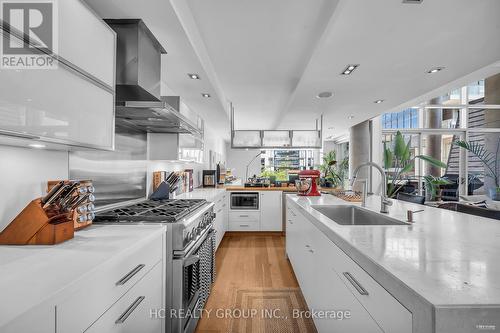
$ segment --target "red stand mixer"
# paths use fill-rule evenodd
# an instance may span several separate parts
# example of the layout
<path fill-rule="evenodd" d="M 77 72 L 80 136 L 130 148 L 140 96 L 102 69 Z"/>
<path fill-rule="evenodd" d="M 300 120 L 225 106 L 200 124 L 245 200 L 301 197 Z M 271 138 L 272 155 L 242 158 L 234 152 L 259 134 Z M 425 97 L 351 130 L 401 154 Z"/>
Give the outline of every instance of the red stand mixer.
<path fill-rule="evenodd" d="M 319 170 L 304 170 L 299 172 L 299 180 L 296 180 L 296 185 L 298 193 L 297 194 L 301 196 L 319 196 L 321 195 L 318 190 L 319 179 L 321 174 Z"/>

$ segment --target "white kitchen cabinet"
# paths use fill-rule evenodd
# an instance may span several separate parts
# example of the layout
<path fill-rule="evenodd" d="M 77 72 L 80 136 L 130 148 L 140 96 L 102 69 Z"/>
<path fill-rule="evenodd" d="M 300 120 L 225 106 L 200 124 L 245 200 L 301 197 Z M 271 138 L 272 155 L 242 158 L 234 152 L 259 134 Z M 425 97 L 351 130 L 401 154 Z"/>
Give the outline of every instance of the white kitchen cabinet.
<path fill-rule="evenodd" d="M 260 231 L 282 231 L 282 191 L 260 191 L 260 208 L 261 216 Z"/>
<path fill-rule="evenodd" d="M 89 148 L 112 149 L 114 144 L 114 84 L 115 80 L 114 69 L 116 41 L 114 32 L 85 5 L 80 0 L 67 0 L 59 3 L 59 29 L 59 49 L 62 59 L 56 68 L 46 69 L 0 69 L 0 133 L 4 136 L 58 143 L 64 145 Z M 12 35 L 9 41 L 22 43 Z M 27 145 L 31 141 L 18 143 Z M 2 29 L 0 35 L 7 33 Z"/>
<path fill-rule="evenodd" d="M 115 69 L 116 33 L 81 0 L 65 0 L 58 2 L 58 7 L 59 13 L 58 17 L 59 23 L 58 35 L 59 47 L 58 54 L 62 57 L 104 83 L 114 89 L 115 83 Z"/>
<path fill-rule="evenodd" d="M 141 248 L 137 249 L 133 252 L 109 262 L 107 266 L 94 273 L 86 286 L 60 300 L 57 305 L 57 323 L 58 333 L 66 333 L 79 332 L 84 330 L 88 327 L 104 313 L 111 306 L 121 297 L 154 266 L 163 259 L 163 241 L 162 237 L 157 237 Z M 157 285 L 161 287 L 161 281 Z"/>
<path fill-rule="evenodd" d="M 226 193 L 218 195 L 215 199 L 215 203 L 214 210 L 216 214 L 216 218 L 214 222 L 214 228 L 216 231 L 216 249 L 218 248 L 222 240 L 227 229 L 227 218 L 228 214 Z"/>
<path fill-rule="evenodd" d="M 288 256 L 291 262 L 305 298 L 310 309 L 336 310 L 349 310 L 350 319 L 345 318 L 340 321 L 337 313 L 336 318 L 321 319 L 315 318 L 315 324 L 319 332 L 375 332 L 410 333 L 412 329 L 412 314 L 330 240 L 295 207 L 287 207 L 286 247 Z"/>
<path fill-rule="evenodd" d="M 156 318 L 151 315 L 151 311 L 159 310 L 163 308 L 162 295 L 162 264 L 159 263 L 149 272 L 121 298 L 101 317 L 84 332 L 91 333 L 99 333 L 103 332 L 114 333 L 133 333 L 137 332 L 146 333 L 162 333 L 162 322 L 160 318 Z"/>

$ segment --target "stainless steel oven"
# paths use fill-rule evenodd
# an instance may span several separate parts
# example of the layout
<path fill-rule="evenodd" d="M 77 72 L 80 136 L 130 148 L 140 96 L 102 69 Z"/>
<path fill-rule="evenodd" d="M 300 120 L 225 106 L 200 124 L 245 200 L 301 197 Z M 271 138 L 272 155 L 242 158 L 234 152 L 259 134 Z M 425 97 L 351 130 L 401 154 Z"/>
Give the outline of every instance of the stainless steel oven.
<path fill-rule="evenodd" d="M 232 192 L 230 196 L 230 210 L 259 210 L 259 192 Z"/>
<path fill-rule="evenodd" d="M 173 332 L 184 333 L 192 333 L 195 329 L 201 312 L 207 300 L 210 293 L 211 286 L 215 279 L 215 233 L 211 224 L 202 231 L 199 239 L 195 244 L 185 251 L 178 251 L 174 252 L 173 269 L 173 297 L 172 301 L 173 309 L 182 309 L 184 314 L 175 319 L 172 326 Z"/>

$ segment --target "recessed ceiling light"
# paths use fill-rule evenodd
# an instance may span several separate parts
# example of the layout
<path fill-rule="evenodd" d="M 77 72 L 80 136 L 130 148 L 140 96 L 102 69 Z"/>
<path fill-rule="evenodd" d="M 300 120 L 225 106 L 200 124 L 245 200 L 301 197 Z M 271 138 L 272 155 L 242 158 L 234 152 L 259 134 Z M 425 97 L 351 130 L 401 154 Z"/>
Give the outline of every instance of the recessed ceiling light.
<path fill-rule="evenodd" d="M 189 73 L 187 74 L 189 78 L 194 79 L 200 79 L 200 76 L 197 74 L 193 73 Z"/>
<path fill-rule="evenodd" d="M 319 93 L 316 97 L 319 98 L 330 98 L 333 94 L 333 93 L 329 91 L 327 91 Z"/>
<path fill-rule="evenodd" d="M 41 148 L 46 148 L 46 145 L 38 143 L 34 143 L 27 145 L 32 148 L 43 149 Z"/>
<path fill-rule="evenodd" d="M 386 100 L 380 99 L 373 102 L 376 104 L 379 104 L 384 102 Z"/>
<path fill-rule="evenodd" d="M 444 69 L 446 68 L 444 67 L 436 67 L 434 68 L 433 68 L 427 71 L 428 74 L 433 74 L 443 70 Z"/>
<path fill-rule="evenodd" d="M 355 116 L 351 115 L 347 118 L 350 120 L 354 119 L 354 117 Z"/>
<path fill-rule="evenodd" d="M 342 75 L 348 75 L 352 74 L 353 71 L 358 67 L 359 67 L 359 64 L 349 64 L 344 70 L 341 74 Z"/>
<path fill-rule="evenodd" d="M 210 94 L 206 93 L 202 93 L 202 97 L 206 98 L 210 98 L 211 97 Z"/>

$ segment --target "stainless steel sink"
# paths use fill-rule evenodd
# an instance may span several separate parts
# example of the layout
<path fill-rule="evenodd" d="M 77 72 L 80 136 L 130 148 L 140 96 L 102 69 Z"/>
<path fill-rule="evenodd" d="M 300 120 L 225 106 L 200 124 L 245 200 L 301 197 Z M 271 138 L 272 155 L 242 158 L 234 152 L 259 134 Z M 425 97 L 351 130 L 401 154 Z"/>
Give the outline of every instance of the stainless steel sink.
<path fill-rule="evenodd" d="M 328 218 L 341 225 L 408 225 L 410 224 L 395 219 L 357 206 L 347 205 L 312 205 L 311 207 Z"/>

